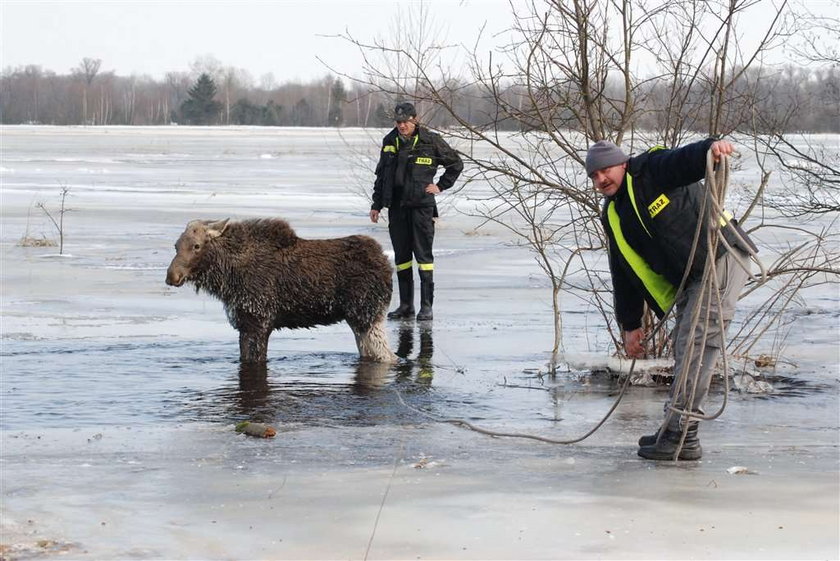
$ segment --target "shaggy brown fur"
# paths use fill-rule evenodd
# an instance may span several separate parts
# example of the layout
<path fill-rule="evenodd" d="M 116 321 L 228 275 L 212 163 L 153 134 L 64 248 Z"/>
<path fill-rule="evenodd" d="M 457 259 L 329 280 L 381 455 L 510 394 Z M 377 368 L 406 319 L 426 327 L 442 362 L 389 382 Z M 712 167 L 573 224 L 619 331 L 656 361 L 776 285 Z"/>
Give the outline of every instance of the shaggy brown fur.
<path fill-rule="evenodd" d="M 395 356 L 388 346 L 383 324 L 386 309 L 390 301 L 392 269 L 379 244 L 370 237 L 356 235 L 338 239 L 308 240 L 299 238 L 287 222 L 279 219 L 255 219 L 238 222 L 222 221 L 191 221 L 176 243 L 176 254 L 167 271 L 166 283 L 177 287 L 189 282 L 222 301 L 231 325 L 240 332 L 240 360 L 244 363 L 261 363 L 266 361 L 268 339 L 273 328 L 308 328 L 346 320 L 353 331 L 361 357 L 384 362 L 394 362 Z"/>

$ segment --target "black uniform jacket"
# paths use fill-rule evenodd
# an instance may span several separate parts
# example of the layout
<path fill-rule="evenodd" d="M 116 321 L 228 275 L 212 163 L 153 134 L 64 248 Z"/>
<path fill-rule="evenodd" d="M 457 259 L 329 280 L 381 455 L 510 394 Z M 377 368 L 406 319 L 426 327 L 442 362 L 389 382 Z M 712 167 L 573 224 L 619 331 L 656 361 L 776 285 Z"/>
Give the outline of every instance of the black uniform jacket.
<path fill-rule="evenodd" d="M 396 127 L 383 138 L 379 161 L 377 165 L 371 210 L 380 210 L 395 203 L 395 183 L 398 167 L 405 173 L 397 185 L 402 185 L 399 204 L 405 207 L 421 207 L 436 206 L 434 195 L 425 192 L 426 185 L 433 183 L 438 166 L 442 166 L 446 169 L 437 182 L 438 187 L 443 191 L 451 187 L 463 169 L 463 163 L 459 155 L 437 134 L 425 128 L 418 126 L 414 136 L 406 142 L 400 138 Z M 398 166 L 398 158 L 405 158 L 405 165 Z"/>
<path fill-rule="evenodd" d="M 711 212 L 711 204 L 704 200 L 706 193 L 703 181 L 706 169 L 706 154 L 714 139 L 708 139 L 675 149 L 654 149 L 629 160 L 627 174 L 631 176 L 635 205 L 631 202 L 627 175 L 621 187 L 613 197 L 606 199 L 601 218 L 609 238 L 610 269 L 612 275 L 616 317 L 621 328 L 629 331 L 640 327 L 645 300 L 660 318 L 666 311 L 645 286 L 620 249 L 608 217 L 608 209 L 611 201 L 615 202 L 615 210 L 620 220 L 621 233 L 629 246 L 640 256 L 653 272 L 663 277 L 675 288 L 681 285 L 686 268 L 690 266 L 688 282 L 702 277 L 708 251 L 706 231 L 701 229 L 693 259 L 689 262 L 701 214 Z M 745 234 L 733 219 L 730 225 L 746 238 Z M 720 243 L 717 247 L 717 257 L 726 250 Z"/>

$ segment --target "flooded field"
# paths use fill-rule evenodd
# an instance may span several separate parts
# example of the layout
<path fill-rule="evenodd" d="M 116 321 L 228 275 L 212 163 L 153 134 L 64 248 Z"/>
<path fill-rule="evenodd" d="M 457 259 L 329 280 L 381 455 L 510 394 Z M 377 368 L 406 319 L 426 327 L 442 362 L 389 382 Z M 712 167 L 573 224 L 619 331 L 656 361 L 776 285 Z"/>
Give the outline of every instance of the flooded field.
<path fill-rule="evenodd" d="M 755 394 L 733 388 L 723 417 L 702 427 L 704 459 L 696 464 L 660 465 L 636 458 L 636 439 L 657 428 L 666 388 L 633 386 L 605 426 L 579 445 L 560 446 L 519 439 L 492 438 L 434 419 L 464 419 L 488 429 L 567 439 L 585 434 L 608 412 L 621 384 L 599 366 L 562 368 L 552 376 L 546 366 L 552 341 L 551 293 L 533 257 L 498 229 L 475 230 L 476 222 L 451 208 L 469 204 L 469 192 L 448 195 L 435 240 L 437 289 L 434 323 L 390 322 L 387 335 L 400 361 L 392 367 L 359 363 L 351 331 L 345 324 L 272 334 L 266 369 L 241 369 L 236 332 L 228 325 L 220 303 L 187 287 L 175 289 L 163 284 L 175 240 L 191 218 L 281 216 L 306 238 L 369 234 L 390 250 L 386 226 L 368 220 L 363 154 L 375 155 L 380 131 L 306 129 L 94 128 L 4 127 L 0 237 L 2 294 L 0 405 L 2 501 L 1 556 L 94 559 L 413 558 L 836 558 L 840 553 L 840 435 L 840 298 L 835 284 L 813 294 L 787 336 L 783 363 L 759 376 L 775 391 Z M 567 351 L 605 360 L 610 343 L 598 318 L 569 302 Z M 21 247 L 21 237 L 57 237 L 37 203 L 56 213 L 62 187 L 68 190 L 64 247 Z M 272 440 L 251 439 L 233 431 L 242 419 L 271 423 L 280 433 Z M 720 405 L 723 389 L 720 381 L 713 388 L 711 409 Z M 726 472 L 735 465 L 749 469 L 746 476 Z"/>

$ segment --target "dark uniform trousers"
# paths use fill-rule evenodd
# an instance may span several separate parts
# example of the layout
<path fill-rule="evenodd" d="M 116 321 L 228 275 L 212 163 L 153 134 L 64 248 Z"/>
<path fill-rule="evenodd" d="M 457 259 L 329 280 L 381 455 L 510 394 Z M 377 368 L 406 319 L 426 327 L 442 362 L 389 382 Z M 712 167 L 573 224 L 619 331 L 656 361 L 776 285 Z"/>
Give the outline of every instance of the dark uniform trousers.
<path fill-rule="evenodd" d="M 417 264 L 420 271 L 432 271 L 434 260 L 432 251 L 434 236 L 434 220 L 435 208 L 431 206 L 406 208 L 399 205 L 392 205 L 389 211 L 389 234 L 395 254 L 395 263 L 397 271 L 410 270 L 412 266 L 412 255 Z"/>

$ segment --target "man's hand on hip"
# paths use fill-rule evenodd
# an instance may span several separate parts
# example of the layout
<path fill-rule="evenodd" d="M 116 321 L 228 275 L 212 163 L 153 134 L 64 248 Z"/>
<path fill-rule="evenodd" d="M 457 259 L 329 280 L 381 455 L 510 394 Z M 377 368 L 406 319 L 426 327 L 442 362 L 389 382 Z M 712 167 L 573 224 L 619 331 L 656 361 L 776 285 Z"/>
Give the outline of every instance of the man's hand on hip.
<path fill-rule="evenodd" d="M 426 193 L 434 195 L 439 194 L 441 193 L 441 189 L 435 184 L 430 183 L 426 186 L 425 191 Z"/>

